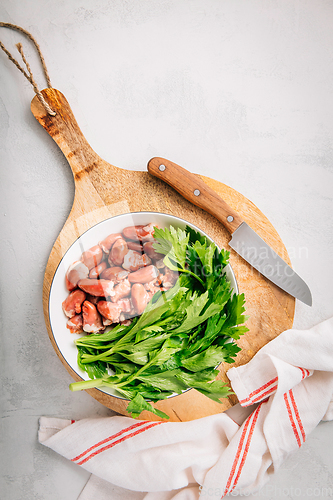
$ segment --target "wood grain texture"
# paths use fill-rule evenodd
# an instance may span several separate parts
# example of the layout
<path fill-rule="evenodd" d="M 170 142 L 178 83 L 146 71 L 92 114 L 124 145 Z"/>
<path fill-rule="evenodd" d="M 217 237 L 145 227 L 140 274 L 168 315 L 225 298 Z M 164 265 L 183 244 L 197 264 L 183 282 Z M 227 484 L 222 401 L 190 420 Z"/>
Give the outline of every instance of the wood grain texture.
<path fill-rule="evenodd" d="M 72 243 L 83 233 L 95 224 L 113 216 L 129 212 L 148 211 L 160 212 L 180 217 L 197 226 L 205 232 L 220 246 L 228 249 L 229 233 L 216 218 L 191 203 L 162 181 L 143 171 L 130 171 L 118 168 L 101 159 L 92 149 L 82 134 L 69 105 L 62 93 L 54 89 L 47 89 L 42 91 L 44 97 L 57 114 L 53 117 L 48 116 L 36 96 L 32 101 L 31 107 L 32 112 L 38 121 L 59 146 L 67 159 L 73 173 L 75 184 L 75 193 L 73 205 L 67 220 L 53 247 L 47 264 L 43 286 L 43 303 L 46 326 L 52 345 L 64 366 L 76 381 L 80 379 L 63 358 L 55 342 L 50 325 L 49 316 L 49 296 L 53 276 L 62 257 Z M 250 266 L 232 250 L 229 259 L 237 279 L 240 291 L 245 293 L 247 314 L 251 317 L 246 324 L 250 330 L 239 340 L 239 345 L 242 349 L 233 365 L 221 364 L 219 377 L 227 382 L 226 371 L 232 366 L 238 366 L 248 362 L 259 349 L 282 332 L 292 326 L 294 314 L 295 299 L 287 294 L 267 280 Z M 269 221 L 253 203 L 233 189 L 217 181 L 204 176 L 198 176 L 234 210 L 290 265 L 288 254 L 277 232 Z M 155 406 L 169 415 L 171 421 L 187 421 L 225 411 L 236 403 L 237 399 L 233 396 L 226 399 L 220 404 L 214 402 L 192 389 L 183 394 L 155 404 Z M 127 401 L 110 396 L 96 389 L 86 391 L 100 403 L 126 416 Z M 142 412 L 140 419 L 159 420 L 159 418 L 147 412 Z"/>
<path fill-rule="evenodd" d="M 201 208 L 218 219 L 231 234 L 240 226 L 243 221 L 239 215 L 210 187 L 196 175 L 191 173 L 182 167 L 166 159 L 157 157 L 152 159 L 148 163 L 148 172 L 167 183 L 189 201 Z M 162 165 L 163 170 L 159 169 Z M 230 216 L 232 220 L 228 220 Z"/>

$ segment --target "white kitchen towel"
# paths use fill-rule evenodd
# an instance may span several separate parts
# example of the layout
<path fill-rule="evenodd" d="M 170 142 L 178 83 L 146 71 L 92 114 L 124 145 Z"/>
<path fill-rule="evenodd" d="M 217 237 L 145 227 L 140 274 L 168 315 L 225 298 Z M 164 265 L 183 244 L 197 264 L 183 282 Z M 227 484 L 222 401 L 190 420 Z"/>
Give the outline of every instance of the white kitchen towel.
<path fill-rule="evenodd" d="M 39 441 L 92 473 L 91 477 L 78 500 L 90 500 L 95 497 L 101 500 L 179 500 L 218 499 L 232 493 L 247 495 L 261 488 L 289 455 L 298 449 L 321 420 L 333 420 L 333 317 L 308 330 L 287 330 L 261 349 L 250 362 L 237 368 L 231 368 L 227 373 L 241 406 L 255 408 L 240 427 L 226 412 L 189 422 L 158 422 L 134 420 L 120 416 L 74 421 L 40 417 Z"/>

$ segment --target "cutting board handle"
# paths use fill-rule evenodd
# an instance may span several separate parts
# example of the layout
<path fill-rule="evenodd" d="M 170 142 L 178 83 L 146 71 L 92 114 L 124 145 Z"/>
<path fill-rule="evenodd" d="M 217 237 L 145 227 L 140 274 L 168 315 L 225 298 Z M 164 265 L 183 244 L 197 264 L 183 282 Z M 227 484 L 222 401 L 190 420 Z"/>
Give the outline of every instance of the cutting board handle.
<path fill-rule="evenodd" d="M 73 172 L 75 182 L 83 177 L 85 173 L 89 173 L 100 160 L 100 158 L 91 147 L 85 138 L 79 127 L 67 100 L 61 92 L 52 88 L 48 88 L 41 91 L 44 98 L 57 115 L 50 117 L 36 95 L 31 102 L 31 111 L 37 120 L 54 140 L 57 144 L 67 159 Z"/>

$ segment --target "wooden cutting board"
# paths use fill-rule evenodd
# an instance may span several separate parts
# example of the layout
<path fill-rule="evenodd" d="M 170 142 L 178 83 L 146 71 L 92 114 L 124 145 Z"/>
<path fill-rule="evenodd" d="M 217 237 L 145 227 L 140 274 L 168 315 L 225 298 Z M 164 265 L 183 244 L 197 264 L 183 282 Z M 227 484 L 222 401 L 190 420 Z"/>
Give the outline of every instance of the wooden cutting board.
<path fill-rule="evenodd" d="M 231 250 L 230 262 L 235 273 L 240 293 L 244 292 L 246 299 L 246 314 L 250 316 L 247 325 L 249 330 L 238 343 L 242 349 L 233 365 L 224 364 L 220 366 L 219 378 L 229 382 L 225 372 L 232 366 L 237 366 L 247 363 L 261 347 L 287 329 L 292 328 L 294 313 L 295 299 L 281 290 L 263 277 L 227 246 L 230 236 L 224 227 L 212 216 L 187 201 L 168 185 L 144 171 L 129 171 L 111 165 L 102 159 L 94 152 L 81 132 L 69 105 L 62 93 L 54 89 L 46 89 L 41 92 L 45 99 L 56 112 L 56 116 L 49 116 L 36 96 L 32 101 L 31 107 L 32 112 L 38 121 L 55 141 L 67 159 L 73 173 L 75 184 L 75 194 L 73 206 L 67 220 L 52 249 L 46 268 L 43 289 L 43 303 L 45 320 L 49 336 L 56 353 L 75 381 L 81 380 L 64 359 L 55 342 L 50 325 L 49 314 L 49 297 L 52 280 L 58 265 L 66 251 L 81 234 L 94 225 L 113 216 L 129 212 L 148 211 L 167 213 L 184 219 L 200 228 L 212 238 L 218 246 Z M 290 266 L 290 259 L 279 235 L 264 214 L 248 199 L 233 189 L 217 181 L 204 176 L 199 177 L 224 199 Z M 156 403 L 155 406 L 170 416 L 170 421 L 187 421 L 222 412 L 237 403 L 237 398 L 232 396 L 217 404 L 193 389 L 181 395 Z M 108 395 L 96 389 L 86 391 L 105 406 L 119 413 L 126 415 L 127 401 Z M 140 419 L 161 420 L 147 411 L 140 415 Z"/>

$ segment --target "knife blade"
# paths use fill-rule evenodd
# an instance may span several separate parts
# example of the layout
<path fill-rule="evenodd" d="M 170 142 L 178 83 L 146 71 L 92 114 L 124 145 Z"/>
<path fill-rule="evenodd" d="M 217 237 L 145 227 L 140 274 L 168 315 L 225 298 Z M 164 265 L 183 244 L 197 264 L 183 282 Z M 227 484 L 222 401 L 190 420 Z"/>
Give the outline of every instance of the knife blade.
<path fill-rule="evenodd" d="M 312 298 L 310 289 L 304 281 L 269 245 L 212 189 L 197 175 L 166 159 L 154 156 L 148 163 L 147 168 L 149 173 L 167 183 L 189 201 L 212 215 L 223 224 L 232 236 L 229 245 L 235 251 L 247 262 L 269 280 L 289 294 L 308 305 L 312 306 Z"/>

